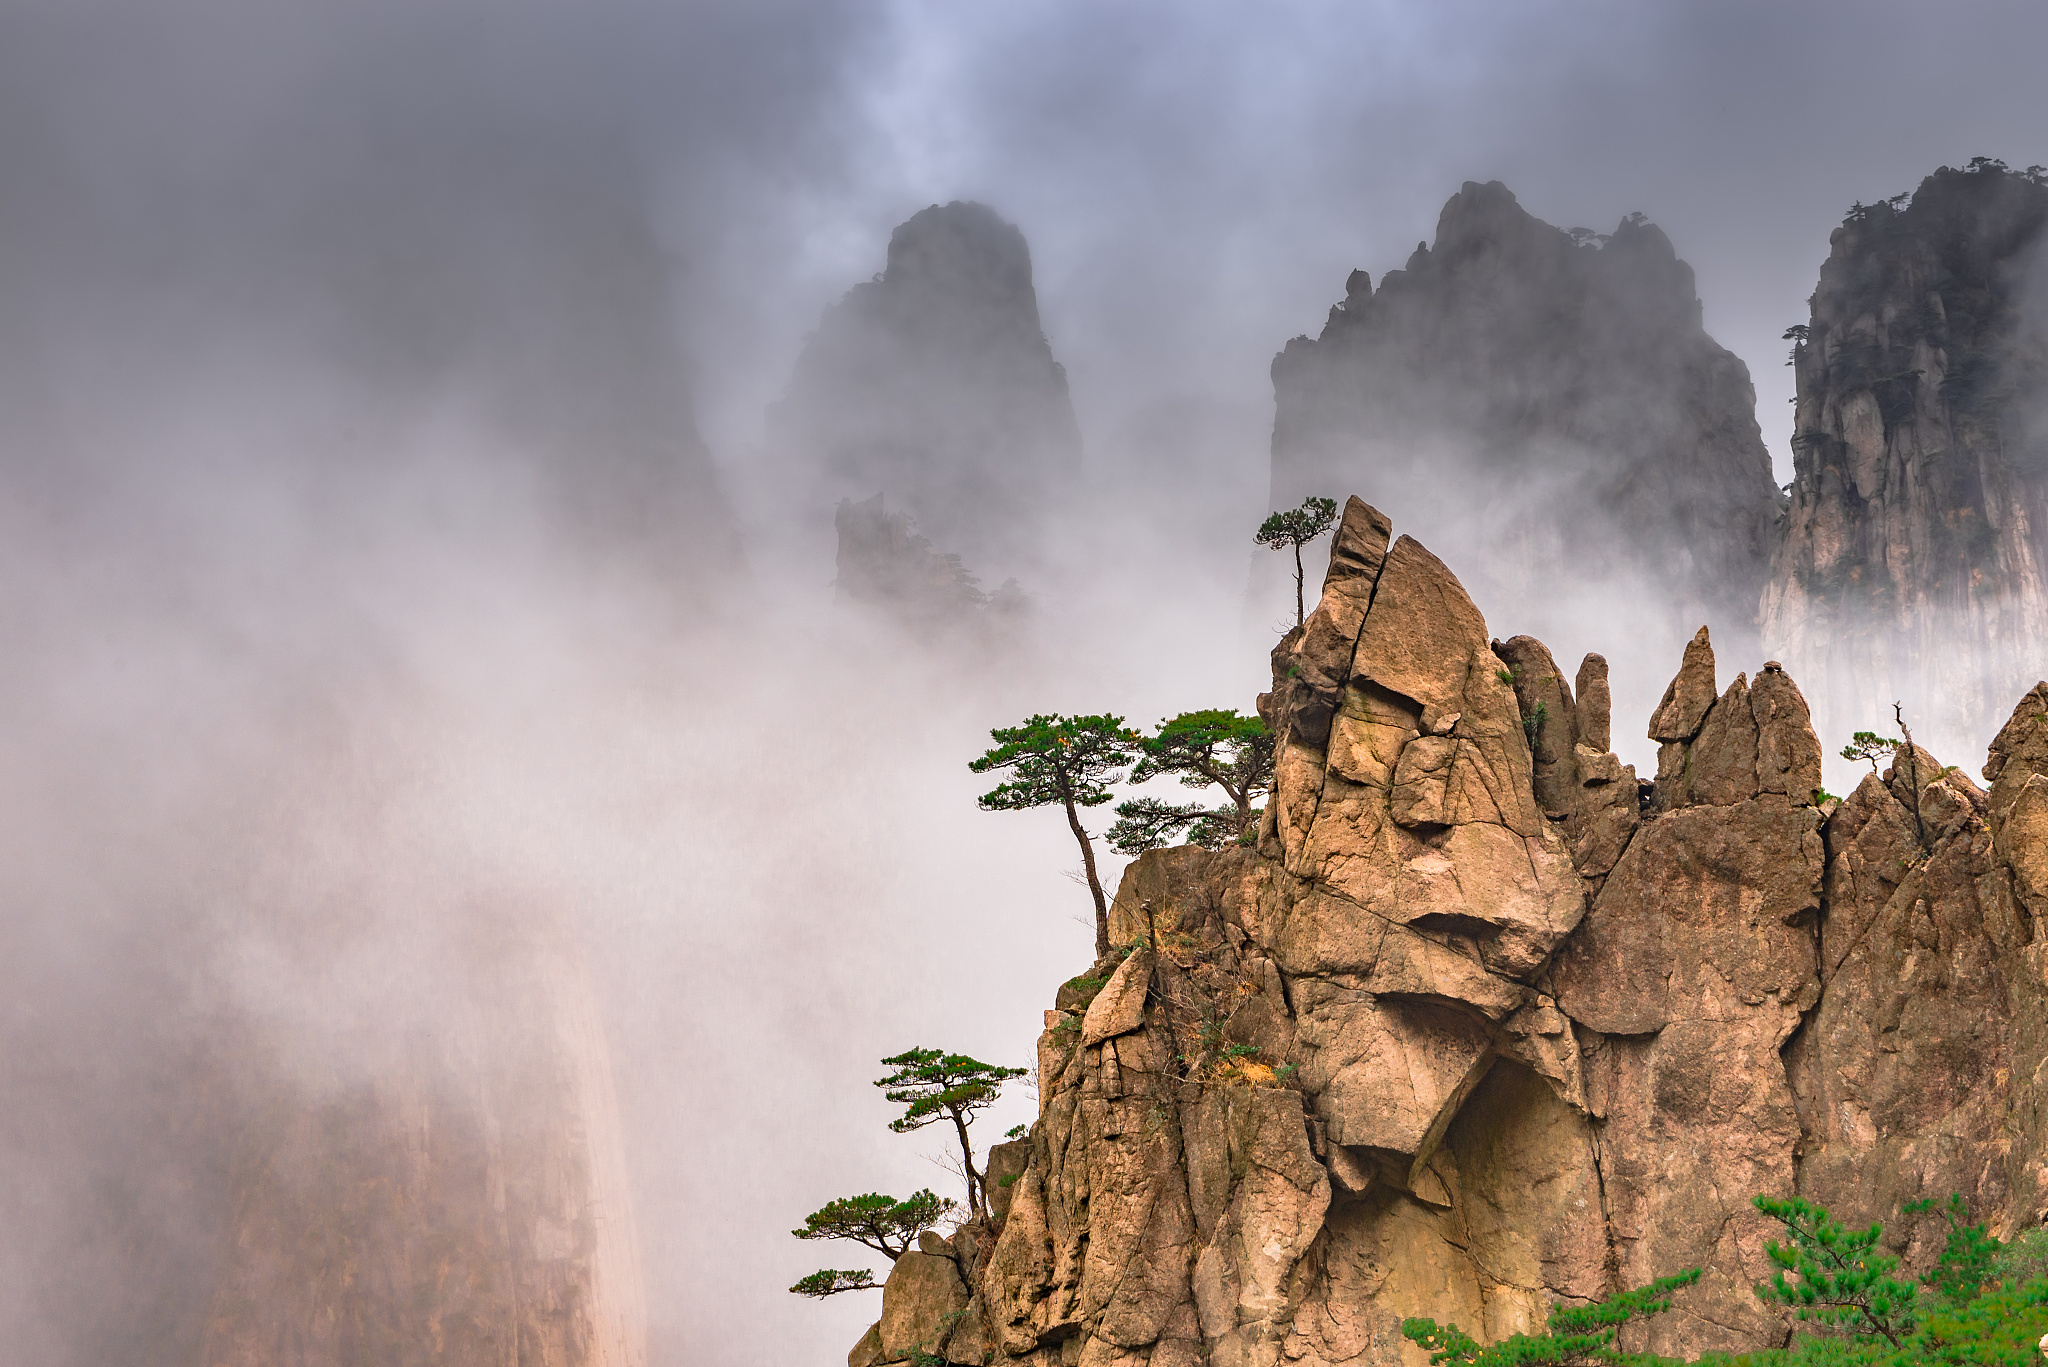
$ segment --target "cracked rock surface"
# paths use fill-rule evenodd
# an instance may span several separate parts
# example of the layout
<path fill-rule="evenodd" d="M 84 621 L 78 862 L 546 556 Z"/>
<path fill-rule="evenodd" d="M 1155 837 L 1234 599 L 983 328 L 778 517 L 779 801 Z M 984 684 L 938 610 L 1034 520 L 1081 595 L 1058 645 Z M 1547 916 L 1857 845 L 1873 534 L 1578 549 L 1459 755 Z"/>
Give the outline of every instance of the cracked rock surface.
<path fill-rule="evenodd" d="M 2040 1224 L 2048 1208 L 2039 1072 L 2048 1071 L 2048 967 L 2034 918 L 2048 912 L 2048 682 L 2025 696 L 1991 750 L 1987 790 L 1915 749 L 1839 803 L 1818 793 L 1821 752 L 1797 684 L 1773 663 L 1720 687 L 1711 640 L 1700 630 L 1648 730 L 1662 745 L 1654 785 L 1612 755 L 1605 660 L 1590 655 L 1571 681 L 1533 637 L 1496 641 L 1452 571 L 1357 498 L 1345 509 L 1321 603 L 1277 648 L 1261 714 L 1280 739 L 1274 791 L 1255 847 L 1152 850 L 1128 867 L 1110 916 L 1112 952 L 1061 991 L 1038 1042 L 1041 1116 L 1027 1137 L 993 1151 L 994 1215 L 896 1263 L 880 1324 L 852 1353 L 851 1367 L 939 1354 L 951 1363 L 1083 1367 L 1426 1362 L 1398 1333 L 1408 1315 L 1455 1322 L 1486 1340 L 1538 1327 L 1552 1304 L 1588 1301 L 1694 1265 L 1703 1278 L 1623 1346 L 1686 1355 L 1779 1343 L 1783 1326 L 1748 1290 L 1768 1269 L 1754 1194 L 1807 1195 L 1851 1225 L 1881 1219 L 1912 1266 L 1938 1251 L 1940 1218 L 1898 1219 L 1901 1202 L 1960 1190 L 1998 1234 Z"/>

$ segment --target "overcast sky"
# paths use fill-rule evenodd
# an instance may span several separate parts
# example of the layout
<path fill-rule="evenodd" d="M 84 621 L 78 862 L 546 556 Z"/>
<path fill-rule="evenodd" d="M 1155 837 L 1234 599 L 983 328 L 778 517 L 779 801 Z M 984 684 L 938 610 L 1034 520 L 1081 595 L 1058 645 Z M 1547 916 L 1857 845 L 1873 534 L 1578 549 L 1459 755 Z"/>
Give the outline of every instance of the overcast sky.
<path fill-rule="evenodd" d="M 829 1195 L 945 1182 L 914 1141 L 888 1136 L 868 1078 L 875 1057 L 923 1041 L 1023 1063 L 1056 983 L 1086 966 L 1090 933 L 1060 821 L 976 813 L 965 763 L 988 728 L 1030 712 L 1250 707 L 1272 621 L 1240 635 L 1248 547 L 1226 539 L 1264 511 L 1271 358 L 1290 336 L 1317 330 L 1352 268 L 1397 268 L 1464 180 L 1503 180 L 1539 218 L 1604 231 L 1639 209 L 1696 269 L 1707 329 L 1751 365 L 1764 433 L 1786 476 L 1787 344 L 1841 214 L 1975 155 L 2048 163 L 2048 9 L 2017 4 L 1164 2 L 457 0 L 0 0 L 0 622 L 9 633 L 0 848 L 14 874 L 0 918 L 12 1104 L 40 1121 L 8 1132 L 0 1340 L 41 1343 L 47 1361 L 159 1361 L 87 1347 L 92 1260 L 46 1258 L 103 1169 L 155 1160 L 104 1138 L 136 1123 L 119 1062 L 149 1055 L 203 997 L 341 1053 L 337 1015 L 375 1015 L 335 965 L 247 952 L 305 915 L 360 915 L 365 942 L 500 893 L 584 925 L 606 990 L 640 1191 L 659 1363 L 837 1360 L 874 1305 L 799 1303 L 780 1288 L 830 1256 L 784 1232 Z M 1023 228 L 1094 469 L 1075 516 L 1126 558 L 1052 618 L 1030 668 L 983 670 L 866 635 L 829 613 L 830 545 L 800 540 L 759 447 L 763 416 L 821 308 L 881 267 L 890 228 L 928 203 L 978 198 Z M 750 579 L 715 630 L 679 634 L 660 596 L 695 569 L 606 578 L 584 553 L 635 495 L 592 505 L 573 545 L 549 539 L 548 451 L 507 466 L 532 403 L 553 393 L 600 428 L 616 403 L 657 426 L 692 412 L 743 531 Z M 1654 692 L 1677 665 L 1617 661 L 1616 698 Z M 1553 642 L 1561 659 L 1626 643 Z M 1147 482 L 1192 486 L 1155 506 Z M 1019 1096 L 988 1130 L 1028 1116 Z"/>

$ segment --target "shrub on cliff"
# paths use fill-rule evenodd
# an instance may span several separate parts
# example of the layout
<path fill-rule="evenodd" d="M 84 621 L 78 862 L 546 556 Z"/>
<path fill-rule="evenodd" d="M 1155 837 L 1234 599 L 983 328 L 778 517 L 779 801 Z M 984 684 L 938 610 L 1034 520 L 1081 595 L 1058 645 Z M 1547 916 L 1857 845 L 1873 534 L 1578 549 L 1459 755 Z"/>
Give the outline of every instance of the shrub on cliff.
<path fill-rule="evenodd" d="M 1821 1330 L 1799 1334 L 1787 1347 L 1740 1355 L 1704 1354 L 1693 1367 L 2037 1367 L 2048 1326 L 2048 1278 L 2041 1277 L 2043 1251 L 2025 1235 L 2010 1248 L 1990 1236 L 1982 1224 L 1970 1224 L 1961 1198 L 1910 1203 L 1904 1214 L 1938 1211 L 1949 1221 L 1947 1244 L 1935 1265 L 1914 1284 L 1893 1276 L 1899 1260 L 1881 1249 L 1882 1225 L 1848 1230 L 1824 1209 L 1799 1199 L 1782 1200 L 1758 1196 L 1753 1204 L 1785 1226 L 1786 1239 L 1765 1246 L 1778 1271 L 1754 1289 L 1761 1300 L 1790 1310 L 1798 1322 Z M 1678 1360 L 1622 1351 L 1615 1342 L 1627 1322 L 1671 1309 L 1673 1292 L 1698 1279 L 1696 1268 L 1592 1305 L 1556 1307 L 1541 1335 L 1518 1334 L 1485 1346 L 1457 1328 L 1421 1318 L 1403 1321 L 1403 1336 L 1430 1350 L 1432 1364 L 1460 1367 L 1682 1367 Z"/>

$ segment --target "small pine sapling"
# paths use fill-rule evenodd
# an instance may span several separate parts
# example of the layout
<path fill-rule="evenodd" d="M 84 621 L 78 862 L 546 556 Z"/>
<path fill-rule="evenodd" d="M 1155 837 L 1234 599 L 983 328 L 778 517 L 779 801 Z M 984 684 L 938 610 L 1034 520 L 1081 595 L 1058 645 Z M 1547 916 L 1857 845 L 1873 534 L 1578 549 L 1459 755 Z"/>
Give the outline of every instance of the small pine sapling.
<path fill-rule="evenodd" d="M 1337 518 L 1337 506 L 1334 499 L 1310 496 L 1296 509 L 1271 513 L 1260 526 L 1255 537 L 1256 543 L 1276 551 L 1286 548 L 1293 550 L 1297 607 L 1297 627 L 1304 621 L 1304 571 L 1300 547 L 1333 528 Z"/>
<path fill-rule="evenodd" d="M 1767 1241 L 1764 1251 L 1777 1269 L 1770 1281 L 1756 1285 L 1755 1293 L 1764 1302 L 1789 1308 L 1797 1318 L 1853 1335 L 1874 1335 L 1897 1349 L 1915 1329 L 1918 1288 L 1891 1275 L 1899 1259 L 1880 1250 L 1881 1224 L 1857 1231 L 1843 1227 L 1824 1209 L 1799 1198 L 1779 1199 L 1758 1195 L 1752 1202 L 1759 1211 L 1785 1225 L 1787 1242 Z"/>

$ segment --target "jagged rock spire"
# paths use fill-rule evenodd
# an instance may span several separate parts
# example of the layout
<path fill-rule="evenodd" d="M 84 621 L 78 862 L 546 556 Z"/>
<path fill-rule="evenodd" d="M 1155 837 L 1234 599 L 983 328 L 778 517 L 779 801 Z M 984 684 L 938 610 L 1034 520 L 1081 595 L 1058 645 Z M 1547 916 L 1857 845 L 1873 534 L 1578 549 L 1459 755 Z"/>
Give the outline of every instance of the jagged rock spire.
<path fill-rule="evenodd" d="M 914 516 L 918 531 L 943 553 L 970 553 L 977 567 L 1015 568 L 1036 553 L 1045 512 L 1078 473 L 1080 443 L 1065 377 L 1043 333 L 1024 234 L 982 204 L 958 201 L 923 209 L 894 230 L 884 270 L 827 309 L 796 365 L 790 389 L 771 414 L 770 441 L 811 487 L 819 508 L 881 494 Z"/>
<path fill-rule="evenodd" d="M 1814 688 L 1823 730 L 1831 736 L 1882 727 L 1899 699 L 1937 749 L 1982 745 L 1996 727 L 2005 701 L 2040 672 L 2048 627 L 2048 431 L 2039 414 L 2048 381 L 2038 269 L 2048 221 L 2048 183 L 1986 163 L 1969 170 L 1941 169 L 1906 199 L 1857 209 L 1831 237 L 1831 249 L 1795 350 L 1797 397 L 1791 506 L 1761 610 L 1765 651 L 1786 660 Z"/>

